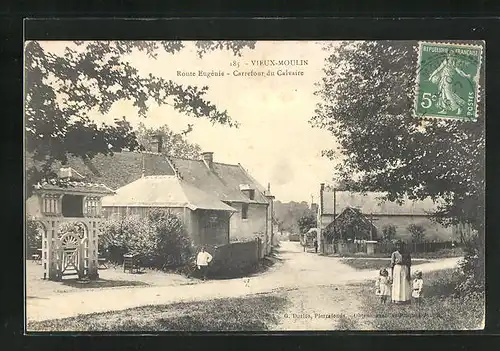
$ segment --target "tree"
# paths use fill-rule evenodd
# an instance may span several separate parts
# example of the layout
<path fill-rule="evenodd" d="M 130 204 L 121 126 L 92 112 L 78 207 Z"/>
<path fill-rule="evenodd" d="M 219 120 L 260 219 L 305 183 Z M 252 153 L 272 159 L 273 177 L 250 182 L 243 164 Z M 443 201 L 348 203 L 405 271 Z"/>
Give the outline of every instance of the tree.
<path fill-rule="evenodd" d="M 312 214 L 304 214 L 297 222 L 298 226 L 301 233 L 306 233 L 309 229 L 317 227 L 317 221 L 316 217 Z"/>
<path fill-rule="evenodd" d="M 396 238 L 396 227 L 393 225 L 387 225 L 382 228 L 382 238 L 384 241 L 391 242 Z"/>
<path fill-rule="evenodd" d="M 298 226 L 298 220 L 306 214 L 315 215 L 310 209 L 307 202 L 304 201 L 300 202 L 296 202 L 294 201 L 283 203 L 279 201 L 274 202 L 275 217 L 281 224 L 280 229 L 282 230 L 292 232 L 290 233 L 296 232 L 301 229 Z"/>
<path fill-rule="evenodd" d="M 435 119 L 424 122 L 413 116 L 412 111 L 417 58 L 415 50 L 416 42 L 380 42 L 344 42 L 329 56 L 325 69 L 325 75 L 316 94 L 322 98 L 311 121 L 314 126 L 331 131 L 340 145 L 341 162 L 336 171 L 341 181 L 352 190 L 387 192 L 387 200 L 395 201 L 404 199 L 421 200 L 428 197 L 441 202 L 436 217 L 443 223 L 468 222 L 481 229 L 484 224 L 484 148 L 485 142 L 483 105 L 479 103 L 479 116 L 477 122 L 444 121 Z M 339 157 L 334 150 L 325 150 L 324 154 L 331 158 Z"/>
<path fill-rule="evenodd" d="M 340 145 L 339 150 L 342 161 L 336 170 L 339 178 L 347 180 L 351 191 L 383 191 L 389 201 L 420 200 L 429 197 L 438 203 L 438 209 L 434 214 L 436 220 L 445 225 L 461 223 L 468 223 L 479 232 L 477 243 L 480 256 L 484 256 L 484 221 L 485 151 L 484 108 L 482 100 L 478 106 L 478 122 L 445 121 L 436 119 L 424 121 L 413 116 L 414 84 L 417 72 L 417 53 L 414 49 L 418 42 L 400 41 L 344 42 L 337 48 L 329 48 L 331 54 L 327 60 L 324 77 L 317 92 L 322 101 L 318 106 L 311 120 L 313 126 L 329 130 Z M 325 150 L 324 155 L 333 159 L 339 156 L 335 150 Z M 480 86 L 484 86 L 484 67 L 482 67 L 479 80 Z M 481 88 L 478 95 L 484 94 Z M 474 44 L 484 45 L 480 42 Z"/>
<path fill-rule="evenodd" d="M 162 153 L 169 156 L 195 159 L 199 157 L 201 153 L 201 148 L 199 145 L 190 143 L 184 138 L 182 134 L 175 133 L 166 125 L 156 128 L 148 128 L 142 123 L 140 123 L 136 133 L 138 143 L 144 150 L 151 151 L 155 151 L 153 148 L 153 136 L 161 136 L 163 145 Z"/>
<path fill-rule="evenodd" d="M 425 235 L 425 229 L 423 226 L 412 223 L 407 228 L 407 229 L 410 233 L 412 238 L 413 243 L 419 243 L 424 241 Z"/>
<path fill-rule="evenodd" d="M 115 119 L 114 124 L 103 124 L 99 126 L 90 119 L 88 113 L 94 109 L 103 114 L 109 112 L 114 103 L 121 100 L 131 100 L 141 116 L 146 116 L 151 103 L 161 105 L 168 104 L 178 111 L 194 118 L 208 118 L 211 122 L 224 124 L 230 126 L 237 126 L 237 122 L 233 121 L 225 111 L 220 111 L 216 106 L 205 99 L 208 87 L 183 86 L 163 77 L 141 76 L 138 71 L 128 60 L 129 54 L 139 52 L 144 54 L 150 59 L 156 59 L 160 50 L 173 54 L 183 49 L 185 45 L 180 41 L 107 41 L 75 42 L 67 46 L 63 54 L 59 55 L 46 51 L 36 40 L 25 44 L 25 133 L 27 157 L 28 164 L 26 177 L 28 197 L 31 193 L 33 184 L 44 178 L 53 176 L 51 167 L 55 161 L 66 162 L 68 154 L 85 158 L 91 158 L 98 154 L 109 154 L 127 148 L 133 150 L 139 147 L 134 133 L 129 123 L 123 119 Z M 195 44 L 200 57 L 210 51 L 223 49 L 230 50 L 236 55 L 240 55 L 243 48 L 254 48 L 256 42 L 244 41 L 202 41 Z"/>

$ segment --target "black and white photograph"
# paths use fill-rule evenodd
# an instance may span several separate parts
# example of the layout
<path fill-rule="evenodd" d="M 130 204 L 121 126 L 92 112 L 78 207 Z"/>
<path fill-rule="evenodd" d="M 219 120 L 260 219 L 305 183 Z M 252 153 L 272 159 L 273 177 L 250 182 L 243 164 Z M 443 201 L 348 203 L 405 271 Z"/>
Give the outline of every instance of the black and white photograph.
<path fill-rule="evenodd" d="M 222 332 L 480 330 L 485 327 L 485 42 L 468 40 L 397 40 L 274 41 L 264 40 L 134 41 L 29 41 L 24 42 L 25 300 L 26 332 Z"/>

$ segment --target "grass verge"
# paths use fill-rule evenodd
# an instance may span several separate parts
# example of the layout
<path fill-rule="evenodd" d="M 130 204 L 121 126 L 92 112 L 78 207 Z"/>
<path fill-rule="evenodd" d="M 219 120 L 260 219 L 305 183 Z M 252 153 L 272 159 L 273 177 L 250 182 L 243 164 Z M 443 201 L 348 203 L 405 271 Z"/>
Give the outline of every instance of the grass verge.
<path fill-rule="evenodd" d="M 452 269 L 429 273 L 424 276 L 424 295 L 422 303 L 418 309 L 415 304 L 407 305 L 381 304 L 378 297 L 373 294 L 372 282 L 364 284 L 362 299 L 366 315 L 374 329 L 381 330 L 471 330 L 484 328 L 484 295 L 473 295 L 463 298 L 453 297 L 453 290 L 456 285 L 456 277 Z"/>
<path fill-rule="evenodd" d="M 411 258 L 435 259 L 443 258 L 460 257 L 464 255 L 464 250 L 460 247 L 456 247 L 452 249 L 444 249 L 433 252 L 417 253 L 411 253 Z M 344 253 L 340 255 L 335 255 L 333 256 L 348 257 L 360 257 L 371 258 L 369 257 L 378 258 L 387 258 L 391 253 L 376 252 L 372 254 L 360 253 Z"/>
<path fill-rule="evenodd" d="M 382 260 L 384 259 L 375 259 L 365 258 L 361 259 L 353 258 L 346 258 L 341 260 L 342 263 L 347 265 L 353 268 L 361 270 L 377 270 L 383 268 L 388 268 L 390 265 L 390 259 Z M 431 262 L 429 261 L 412 261 L 412 267 L 421 264 Z"/>
<path fill-rule="evenodd" d="M 259 295 L 243 298 L 219 299 L 199 302 L 181 303 L 140 307 L 121 311 L 91 314 L 68 318 L 36 322 L 28 322 L 27 331 L 112 331 L 135 332 L 186 331 L 266 331 L 272 325 L 278 322 L 278 317 L 288 301 L 284 298 L 274 295 Z"/>

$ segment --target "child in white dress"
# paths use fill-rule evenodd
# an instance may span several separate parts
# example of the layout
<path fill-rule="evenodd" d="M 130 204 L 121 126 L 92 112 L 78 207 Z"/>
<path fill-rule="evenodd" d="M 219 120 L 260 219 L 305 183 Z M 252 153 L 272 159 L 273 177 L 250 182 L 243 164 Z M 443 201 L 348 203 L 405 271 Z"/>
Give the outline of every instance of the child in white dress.
<path fill-rule="evenodd" d="M 420 271 L 416 271 L 415 274 L 415 279 L 413 280 L 412 289 L 412 296 L 417 304 L 421 304 L 422 292 L 423 285 L 422 272 Z"/>
<path fill-rule="evenodd" d="M 376 292 L 376 296 L 380 296 L 381 302 L 385 304 L 387 300 L 391 295 L 391 288 L 390 284 L 391 284 L 389 275 L 387 269 L 384 268 L 380 270 L 379 275 L 377 279 L 375 284 Z"/>

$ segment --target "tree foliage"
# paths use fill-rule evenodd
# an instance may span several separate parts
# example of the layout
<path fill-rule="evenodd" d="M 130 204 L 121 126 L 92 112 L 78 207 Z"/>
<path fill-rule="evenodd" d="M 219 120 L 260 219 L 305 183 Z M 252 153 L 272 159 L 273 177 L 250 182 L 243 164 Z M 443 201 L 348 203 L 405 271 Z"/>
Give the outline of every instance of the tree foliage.
<path fill-rule="evenodd" d="M 412 223 L 413 224 L 408 225 L 407 229 L 410 234 L 411 234 L 412 242 L 417 243 L 423 242 L 425 237 L 425 228 L 421 225 L 416 224 Z"/>
<path fill-rule="evenodd" d="M 293 233 L 301 230 L 298 225 L 299 219 L 306 215 L 315 215 L 310 209 L 306 201 L 298 202 L 293 201 L 284 203 L 278 200 L 274 202 L 274 208 L 275 214 L 274 219 L 279 228 L 279 231 L 287 231 Z"/>
<path fill-rule="evenodd" d="M 323 100 L 318 106 L 311 122 L 314 126 L 330 130 L 340 145 L 341 163 L 337 170 L 339 178 L 353 190 L 386 192 L 388 200 L 401 200 L 407 197 L 413 200 L 420 200 L 428 197 L 441 202 L 436 217 L 443 223 L 470 222 L 475 228 L 484 228 L 484 110 L 480 102 L 478 122 L 449 121 L 437 120 L 423 121 L 414 117 L 412 112 L 415 76 L 417 72 L 416 42 L 345 42 L 332 51 L 326 62 L 325 75 L 316 94 Z M 324 154 L 331 158 L 338 157 L 336 150 L 326 150 Z"/>
<path fill-rule="evenodd" d="M 201 148 L 199 145 L 191 143 L 181 134 L 174 132 L 166 125 L 156 128 L 148 128 L 142 123 L 140 123 L 136 131 L 137 139 L 140 146 L 147 151 L 156 151 L 153 141 L 155 136 L 160 136 L 162 139 L 162 144 L 163 146 L 162 153 L 169 156 L 196 159 L 201 155 Z"/>
<path fill-rule="evenodd" d="M 385 225 L 382 229 L 382 239 L 387 242 L 391 242 L 394 240 L 395 240 L 397 232 L 396 231 L 396 227 L 393 225 Z"/>
<path fill-rule="evenodd" d="M 114 103 L 121 100 L 130 100 L 140 116 L 146 116 L 150 105 L 154 103 L 161 105 L 167 104 L 183 114 L 196 118 L 208 118 L 211 122 L 234 126 L 238 124 L 229 117 L 227 111 L 221 111 L 205 98 L 208 87 L 183 86 L 163 77 L 143 76 L 129 61 L 130 54 L 139 52 L 146 55 L 148 59 L 156 59 L 160 50 L 174 55 L 185 47 L 182 41 L 107 41 L 77 42 L 69 44 L 61 55 L 46 50 L 39 42 L 32 41 L 25 44 L 25 134 L 27 154 L 34 159 L 35 163 L 28 165 L 27 176 L 28 193 L 31 191 L 31 185 L 44 177 L 51 176 L 50 170 L 54 161 L 66 162 L 68 154 L 90 159 L 97 154 L 109 154 L 127 148 L 133 150 L 139 146 L 135 134 L 127 120 L 116 118 L 114 123 L 97 125 L 89 116 L 89 112 L 94 111 L 104 114 L 109 112 Z M 244 41 L 227 41 L 215 42 L 196 42 L 197 51 L 200 56 L 212 50 L 227 49 L 238 55 L 243 48 L 253 48 L 256 43 Z"/>
<path fill-rule="evenodd" d="M 100 237 L 100 246 L 108 250 L 111 260 L 120 263 L 125 253 L 136 253 L 140 254 L 141 263 L 146 266 L 161 269 L 166 267 L 180 265 L 186 262 L 190 257 L 192 253 L 192 243 L 186 232 L 181 219 L 176 215 L 168 210 L 160 209 L 153 209 L 149 213 L 147 218 L 142 218 L 138 216 L 128 216 L 117 219 L 112 219 L 106 222 Z"/>
<path fill-rule="evenodd" d="M 338 47 L 326 47 L 332 52 L 326 61 L 325 74 L 316 93 L 322 100 L 310 122 L 315 126 L 330 131 L 340 145 L 339 150 L 327 150 L 323 153 L 332 159 L 337 158 L 339 153 L 342 161 L 337 169 L 338 176 L 352 191 L 381 191 L 386 193 L 389 201 L 416 200 L 431 198 L 438 203 L 438 209 L 434 214 L 436 219 L 443 224 L 469 223 L 478 233 L 476 240 L 466 248 L 471 252 L 462 269 L 471 286 L 484 280 L 484 270 L 476 269 L 484 263 L 485 118 L 484 101 L 479 101 L 477 122 L 432 119 L 424 121 L 413 116 L 414 86 L 417 72 L 417 42 L 404 41 L 367 41 L 363 42 L 344 42 Z M 479 79 L 479 97 L 484 96 L 484 64 Z"/>
<path fill-rule="evenodd" d="M 301 233 L 306 233 L 309 229 L 318 227 L 317 226 L 317 220 L 315 215 L 313 214 L 307 213 L 302 216 L 302 217 L 298 219 L 297 224 Z"/>
<path fill-rule="evenodd" d="M 27 251 L 32 254 L 37 252 L 31 252 L 35 249 L 41 248 L 42 244 L 42 238 L 40 230 L 40 225 L 38 221 L 30 219 L 27 219 L 26 222 L 25 232 L 26 236 L 26 240 L 25 242 Z"/>

